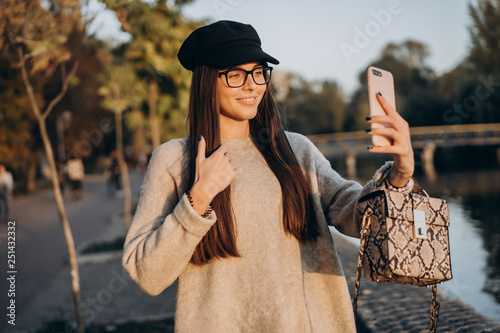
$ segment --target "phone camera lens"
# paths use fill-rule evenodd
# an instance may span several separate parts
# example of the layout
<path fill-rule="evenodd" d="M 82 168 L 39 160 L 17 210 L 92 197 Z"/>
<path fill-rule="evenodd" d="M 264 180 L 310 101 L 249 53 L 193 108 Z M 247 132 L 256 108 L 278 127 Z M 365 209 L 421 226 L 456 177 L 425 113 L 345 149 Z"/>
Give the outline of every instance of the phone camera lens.
<path fill-rule="evenodd" d="M 382 73 L 376 70 L 372 70 L 372 73 L 377 76 L 381 77 L 382 75 Z"/>

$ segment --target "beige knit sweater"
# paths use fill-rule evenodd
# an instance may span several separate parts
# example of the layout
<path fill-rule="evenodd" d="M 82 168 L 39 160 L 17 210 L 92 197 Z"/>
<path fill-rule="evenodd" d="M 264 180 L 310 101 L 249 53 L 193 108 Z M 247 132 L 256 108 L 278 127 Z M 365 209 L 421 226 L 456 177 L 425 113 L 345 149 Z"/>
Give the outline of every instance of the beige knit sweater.
<path fill-rule="evenodd" d="M 330 163 L 305 136 L 295 133 L 285 132 L 308 181 L 313 198 L 315 214 L 320 225 L 321 235 L 316 242 L 300 245 L 296 239 L 285 234 L 282 222 L 282 195 L 279 182 L 250 138 L 222 140 L 228 145 L 233 163 L 242 170 L 231 185 L 231 199 L 237 224 L 237 246 L 241 257 L 215 260 L 201 267 L 188 263 L 195 247 L 216 220 L 216 213 L 207 219 L 201 217 L 191 206 L 185 194 L 188 184 L 187 138 L 172 140 L 160 146 L 153 155 L 141 191 L 141 198 L 125 243 L 123 264 L 130 275 L 147 294 L 158 295 L 178 278 L 178 288 L 175 327 L 177 332 L 356 332 L 349 294 L 341 265 L 327 225 L 334 225 L 341 232 L 350 236 L 359 237 L 359 226 L 355 221 L 355 206 L 359 197 L 373 190 L 375 181 L 391 164 L 386 164 L 377 172 L 376 177 L 363 188 L 356 182 L 343 180 L 331 167 Z"/>

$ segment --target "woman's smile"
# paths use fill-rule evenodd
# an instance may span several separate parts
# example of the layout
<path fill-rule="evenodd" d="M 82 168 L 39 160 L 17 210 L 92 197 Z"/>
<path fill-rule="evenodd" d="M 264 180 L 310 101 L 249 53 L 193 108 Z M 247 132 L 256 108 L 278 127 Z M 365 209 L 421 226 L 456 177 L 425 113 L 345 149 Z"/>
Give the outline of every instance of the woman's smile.
<path fill-rule="evenodd" d="M 240 103 L 249 105 L 253 105 L 255 104 L 257 100 L 257 96 L 252 96 L 254 97 L 249 97 L 237 98 L 237 102 L 238 100 Z"/>

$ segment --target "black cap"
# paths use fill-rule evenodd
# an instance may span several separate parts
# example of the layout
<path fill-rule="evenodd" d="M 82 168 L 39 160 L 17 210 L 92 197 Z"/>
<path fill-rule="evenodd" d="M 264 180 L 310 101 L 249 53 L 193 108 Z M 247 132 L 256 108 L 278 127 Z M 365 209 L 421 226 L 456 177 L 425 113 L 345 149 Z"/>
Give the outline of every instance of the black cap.
<path fill-rule="evenodd" d="M 278 60 L 264 52 L 261 47 L 261 41 L 256 31 L 251 25 L 243 24 L 238 22 L 223 20 L 211 24 L 197 29 L 191 33 L 181 46 L 178 54 L 178 58 L 181 64 L 188 70 L 194 70 L 198 65 L 203 64 L 217 68 L 225 68 L 255 61 L 264 61 L 275 64 L 279 64 Z"/>

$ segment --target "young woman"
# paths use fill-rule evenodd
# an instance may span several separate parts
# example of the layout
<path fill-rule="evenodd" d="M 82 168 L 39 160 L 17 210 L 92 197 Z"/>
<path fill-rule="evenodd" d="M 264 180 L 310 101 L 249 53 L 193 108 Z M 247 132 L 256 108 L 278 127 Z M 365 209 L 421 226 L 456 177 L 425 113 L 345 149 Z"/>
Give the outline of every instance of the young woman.
<path fill-rule="evenodd" d="M 178 332 L 355 332 L 355 326 L 349 294 L 341 265 L 327 225 L 332 225 L 346 235 L 359 237 L 360 227 L 357 221 L 356 203 L 359 198 L 387 181 L 397 187 L 407 187 L 414 168 L 408 125 L 385 101 L 382 96 L 377 96 L 388 115 L 373 117 L 368 121 L 389 124 L 387 128 L 374 130 L 369 133 L 388 136 L 394 144 L 386 147 L 373 147 L 372 152 L 393 153 L 394 163 L 385 164 L 364 187 L 355 182 L 345 180 L 336 173 L 325 158 L 305 136 L 283 130 L 276 105 L 269 88 L 272 70 L 267 63 L 278 64 L 277 60 L 262 51 L 259 37 L 252 26 L 230 21 L 220 21 L 196 30 L 186 39 L 178 54 L 181 65 L 193 71 L 189 115 L 189 137 L 170 141 L 160 146 L 152 156 L 142 189 L 140 201 L 125 243 L 123 263 L 129 274 L 146 293 L 156 296 L 178 278 L 178 289 L 175 325 Z"/>

